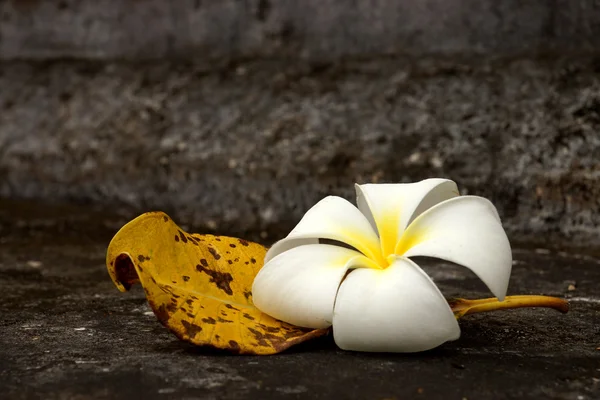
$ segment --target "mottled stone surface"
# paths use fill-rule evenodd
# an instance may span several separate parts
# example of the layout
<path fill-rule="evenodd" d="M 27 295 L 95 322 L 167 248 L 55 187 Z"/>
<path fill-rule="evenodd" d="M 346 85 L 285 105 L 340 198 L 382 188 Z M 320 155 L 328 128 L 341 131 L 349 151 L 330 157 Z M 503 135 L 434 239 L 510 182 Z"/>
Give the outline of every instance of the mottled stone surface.
<path fill-rule="evenodd" d="M 24 217 L 22 208 L 3 203 L 0 224 L 0 391 L 3 399 L 250 399 L 354 399 L 544 399 L 591 400 L 600 397 L 600 258 L 576 252 L 515 247 L 513 272 L 509 294 L 542 294 L 566 297 L 571 301 L 571 311 L 564 315 L 551 310 L 525 309 L 467 316 L 461 320 L 462 337 L 433 351 L 410 355 L 363 354 L 337 350 L 331 338 L 320 339 L 276 356 L 233 356 L 192 347 L 180 341 L 163 327 L 152 313 L 140 288 L 124 294 L 117 291 L 107 274 L 104 259 L 108 238 L 96 224 L 103 218 L 86 216 L 75 209 L 71 218 L 63 218 L 65 210 L 57 209 Z M 426 262 L 426 269 L 439 285 L 446 296 L 487 297 L 488 293 L 480 281 L 466 270 L 443 263 Z M 9 215 L 20 215 L 9 228 Z"/>
<path fill-rule="evenodd" d="M 508 230 L 519 238 L 582 245 L 598 243 L 600 222 L 600 60 L 594 57 L 502 60 L 438 59 L 391 59 L 315 64 L 262 61 L 215 65 L 207 69 L 196 63 L 168 62 L 130 64 L 78 62 L 0 63 L 0 197 L 100 205 L 121 212 L 121 223 L 141 212 L 156 209 L 167 211 L 177 222 L 205 231 L 261 238 L 271 241 L 286 234 L 310 206 L 329 193 L 353 198 L 353 182 L 406 182 L 431 177 L 447 177 L 456 180 L 464 193 L 488 196 L 498 207 Z"/>

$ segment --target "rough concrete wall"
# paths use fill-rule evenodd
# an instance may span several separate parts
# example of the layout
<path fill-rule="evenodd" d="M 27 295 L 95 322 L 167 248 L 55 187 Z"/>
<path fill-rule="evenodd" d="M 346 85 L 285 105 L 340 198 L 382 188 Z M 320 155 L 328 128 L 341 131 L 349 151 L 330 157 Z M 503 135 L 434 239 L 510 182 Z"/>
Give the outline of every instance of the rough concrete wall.
<path fill-rule="evenodd" d="M 457 180 L 464 191 L 489 196 L 499 207 L 510 231 L 532 239 L 542 233 L 574 244 L 598 242 L 600 182 L 600 63 L 593 56 L 600 48 L 600 0 L 428 0 L 424 1 L 364 0 L 184 0 L 0 0 L 0 111 L 0 197 L 23 198 L 116 205 L 139 211 L 158 207 L 195 226 L 237 234 L 265 232 L 273 237 L 284 234 L 309 206 L 326 194 L 335 193 L 351 198 L 354 181 L 404 181 L 443 175 Z M 519 54 L 523 61 L 494 62 L 489 59 Z M 542 60 L 539 55 L 562 53 L 562 59 Z M 473 61 L 473 54 L 484 54 L 489 61 Z M 461 53 L 472 61 L 460 62 Z"/>
<path fill-rule="evenodd" d="M 153 0 L 0 0 L 0 59 L 95 58 L 143 59 L 169 57 L 204 60 L 246 57 L 297 57 L 316 60 L 334 60 L 343 56 L 470 53 L 504 54 L 541 53 L 551 51 L 581 52 L 600 49 L 600 2 L 596 0 L 355 0 L 189 0 L 174 1 Z"/>
<path fill-rule="evenodd" d="M 338 64 L 325 68 L 264 61 L 238 64 L 214 71 L 201 70 L 196 64 L 162 63 L 137 65 L 72 62 L 0 64 L 0 196 L 114 205 L 140 211 L 163 208 L 179 221 L 225 233 L 241 234 L 266 232 L 271 239 L 285 234 L 312 204 L 328 193 L 352 197 L 354 181 L 409 181 L 438 175 L 455 179 L 464 192 L 489 196 L 499 208 L 508 229 L 522 237 L 546 240 L 558 238 L 572 244 L 599 243 L 600 216 L 600 63 L 596 58 L 541 61 L 485 62 L 376 60 Z"/>

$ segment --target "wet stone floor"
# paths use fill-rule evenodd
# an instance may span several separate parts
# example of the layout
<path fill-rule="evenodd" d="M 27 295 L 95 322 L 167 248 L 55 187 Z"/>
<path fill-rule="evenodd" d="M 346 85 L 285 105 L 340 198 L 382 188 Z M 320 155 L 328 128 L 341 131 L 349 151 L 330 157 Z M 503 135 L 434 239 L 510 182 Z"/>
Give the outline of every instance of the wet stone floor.
<path fill-rule="evenodd" d="M 30 226 L 25 223 L 11 224 L 5 212 L 0 232 L 0 397 L 8 399 L 269 399 L 273 398 L 350 399 L 566 399 L 579 400 L 600 399 L 600 259 L 576 252 L 514 246 L 514 264 L 509 294 L 543 294 L 569 298 L 572 310 L 565 315 L 546 309 L 525 309 L 467 316 L 461 320 L 462 337 L 433 351 L 409 355 L 352 353 L 339 350 L 328 337 L 304 344 L 277 356 L 233 356 L 196 348 L 180 341 L 159 323 L 146 303 L 143 291 L 138 287 L 127 293 L 119 293 L 108 277 L 104 263 L 105 250 L 111 235 L 100 234 L 86 235 L 86 226 L 53 232 L 53 223 Z M 488 293 L 476 277 L 464 269 L 441 262 L 425 261 L 426 269 L 448 297 L 488 298 Z"/>

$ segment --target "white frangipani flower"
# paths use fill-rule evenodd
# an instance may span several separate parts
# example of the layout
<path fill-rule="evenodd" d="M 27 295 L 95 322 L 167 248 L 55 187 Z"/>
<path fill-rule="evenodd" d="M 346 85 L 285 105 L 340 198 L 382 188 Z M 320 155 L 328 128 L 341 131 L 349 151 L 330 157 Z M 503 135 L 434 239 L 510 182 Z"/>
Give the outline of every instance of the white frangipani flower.
<path fill-rule="evenodd" d="M 505 296 L 511 271 L 512 257 L 510 245 L 495 208 L 487 199 L 474 196 L 459 196 L 455 182 L 443 179 L 429 179 L 417 183 L 405 184 L 376 184 L 356 185 L 358 208 L 341 197 L 327 196 L 310 209 L 287 237 L 273 245 L 266 255 L 264 266 L 256 277 L 253 286 L 253 302 L 260 310 L 288 323 L 311 328 L 326 328 L 332 326 L 335 342 L 342 349 L 360 351 L 411 352 L 430 349 L 461 336 L 456 318 L 441 292 L 423 270 L 410 259 L 414 256 L 429 256 L 460 264 L 472 270 L 501 301 Z M 330 239 L 334 244 L 321 244 L 318 239 Z M 334 243 L 341 242 L 347 246 L 339 246 Z"/>

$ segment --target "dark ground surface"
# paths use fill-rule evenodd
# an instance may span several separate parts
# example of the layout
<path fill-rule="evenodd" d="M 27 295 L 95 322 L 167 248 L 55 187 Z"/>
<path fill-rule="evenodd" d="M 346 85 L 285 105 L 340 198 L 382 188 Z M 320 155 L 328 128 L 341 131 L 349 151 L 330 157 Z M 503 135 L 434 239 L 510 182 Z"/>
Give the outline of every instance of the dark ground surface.
<path fill-rule="evenodd" d="M 18 207 L 13 203 L 1 203 L 0 211 L 0 397 L 11 399 L 31 398 L 50 399 L 146 399 L 341 398 L 379 399 L 516 399 L 525 398 L 582 400 L 600 398 L 600 258 L 566 250 L 516 247 L 509 294 L 543 294 L 570 298 L 572 309 L 566 316 L 550 310 L 518 310 L 469 316 L 461 320 L 462 338 L 432 351 L 411 355 L 361 354 L 337 350 L 330 337 L 305 344 L 281 355 L 264 357 L 232 356 L 195 348 L 180 341 L 163 327 L 152 314 L 140 289 L 123 294 L 117 291 L 108 277 L 104 263 L 105 250 L 113 228 L 108 217 L 68 208 L 50 208 L 33 204 Z M 427 269 L 447 296 L 488 297 L 482 284 L 472 275 L 457 267 L 429 262 Z"/>

